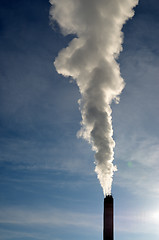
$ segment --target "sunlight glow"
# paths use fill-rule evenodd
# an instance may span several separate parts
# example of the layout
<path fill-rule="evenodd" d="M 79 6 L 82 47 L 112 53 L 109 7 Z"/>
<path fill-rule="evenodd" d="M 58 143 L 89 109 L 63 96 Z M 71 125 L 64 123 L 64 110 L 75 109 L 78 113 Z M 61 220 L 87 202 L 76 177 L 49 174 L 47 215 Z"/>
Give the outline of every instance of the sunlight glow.
<path fill-rule="evenodd" d="M 151 219 L 155 224 L 157 222 L 158 224 L 159 220 L 159 211 L 155 211 L 157 212 L 152 212 L 151 215 Z"/>

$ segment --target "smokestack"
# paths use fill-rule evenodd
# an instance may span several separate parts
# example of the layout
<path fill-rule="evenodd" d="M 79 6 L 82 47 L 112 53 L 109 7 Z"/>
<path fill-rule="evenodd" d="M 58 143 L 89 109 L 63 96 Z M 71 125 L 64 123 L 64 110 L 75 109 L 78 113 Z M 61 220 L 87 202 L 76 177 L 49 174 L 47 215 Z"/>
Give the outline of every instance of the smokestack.
<path fill-rule="evenodd" d="M 113 216 L 113 199 L 112 195 L 107 195 L 104 199 L 104 211 L 103 228 L 103 240 L 113 240 L 114 238 L 114 228 L 113 230 L 114 225 Z"/>

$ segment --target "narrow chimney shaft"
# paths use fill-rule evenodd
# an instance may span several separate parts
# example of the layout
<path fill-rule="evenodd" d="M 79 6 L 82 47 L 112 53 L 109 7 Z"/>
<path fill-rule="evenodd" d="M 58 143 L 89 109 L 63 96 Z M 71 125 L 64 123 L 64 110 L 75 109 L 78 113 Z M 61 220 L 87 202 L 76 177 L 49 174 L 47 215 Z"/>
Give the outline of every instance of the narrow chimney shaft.
<path fill-rule="evenodd" d="M 103 228 L 103 240 L 112 240 L 114 239 L 114 235 L 113 224 L 114 224 L 113 217 L 113 197 L 110 195 L 109 195 L 104 198 L 104 211 Z"/>

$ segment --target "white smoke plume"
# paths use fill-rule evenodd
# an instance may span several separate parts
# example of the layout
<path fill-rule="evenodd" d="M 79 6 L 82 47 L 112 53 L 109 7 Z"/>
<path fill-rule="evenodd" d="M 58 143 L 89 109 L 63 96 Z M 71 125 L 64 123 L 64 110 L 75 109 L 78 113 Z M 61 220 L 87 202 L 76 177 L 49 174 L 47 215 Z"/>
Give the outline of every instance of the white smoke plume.
<path fill-rule="evenodd" d="M 75 34 L 76 36 L 70 43 L 68 47 L 60 51 L 54 63 L 58 73 L 67 77 L 70 76 L 75 79 L 81 94 L 81 100 L 79 101 L 82 118 L 81 129 L 77 135 L 80 136 L 90 142 L 95 153 L 95 169 L 105 195 L 111 194 L 111 189 L 113 173 L 117 168 L 113 164 L 114 154 L 113 150 L 116 144 L 112 138 L 113 134 L 111 112 L 111 106 L 112 100 L 119 101 L 119 96 L 124 87 L 124 81 L 120 75 L 120 71 L 119 66 L 116 60 L 122 48 L 123 37 L 122 28 L 125 22 L 134 15 L 133 7 L 134 7 L 138 4 L 138 0 L 49 0 L 52 5 L 50 12 L 51 19 L 57 21 L 64 35 L 71 34 Z"/>

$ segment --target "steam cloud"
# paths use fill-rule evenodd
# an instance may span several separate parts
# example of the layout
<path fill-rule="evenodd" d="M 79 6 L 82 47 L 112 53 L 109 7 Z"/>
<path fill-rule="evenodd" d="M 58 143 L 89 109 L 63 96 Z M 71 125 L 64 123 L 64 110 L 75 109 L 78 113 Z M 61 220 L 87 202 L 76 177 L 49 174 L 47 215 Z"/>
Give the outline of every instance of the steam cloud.
<path fill-rule="evenodd" d="M 82 118 L 81 129 L 78 133 L 78 136 L 82 137 L 91 143 L 92 148 L 95 152 L 95 162 L 96 166 L 95 169 L 105 195 L 111 194 L 111 189 L 113 173 L 117 169 L 113 164 L 114 154 L 113 150 L 115 146 L 115 143 L 112 137 L 113 135 L 111 111 L 110 103 L 114 100 L 119 103 L 119 97 L 124 87 L 124 81 L 120 75 L 120 71 L 119 66 L 116 60 L 122 49 L 123 35 L 122 28 L 127 19 L 131 18 L 134 14 L 133 8 L 138 4 L 138 0 L 49 0 L 52 5 L 50 12 L 51 20 L 56 20 L 60 27 L 64 35 L 70 34 L 74 34 L 77 36 L 72 40 L 67 48 L 61 50 L 54 63 L 58 73 L 67 77 L 70 76 L 75 79 L 80 91 L 82 97 L 79 102 Z"/>

